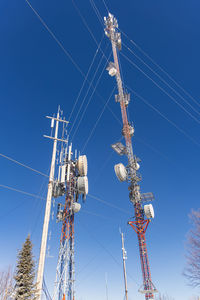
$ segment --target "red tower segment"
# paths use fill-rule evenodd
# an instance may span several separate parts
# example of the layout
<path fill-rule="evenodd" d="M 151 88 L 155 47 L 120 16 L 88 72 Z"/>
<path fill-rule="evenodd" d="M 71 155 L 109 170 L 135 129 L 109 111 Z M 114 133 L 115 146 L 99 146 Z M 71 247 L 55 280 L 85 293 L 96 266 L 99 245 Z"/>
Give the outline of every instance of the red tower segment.
<path fill-rule="evenodd" d="M 122 132 L 126 142 L 125 153 L 128 158 L 128 165 L 126 169 L 128 170 L 128 178 L 130 182 L 129 188 L 130 194 L 129 192 L 130 201 L 133 203 L 135 212 L 135 220 L 129 223 L 137 233 L 138 238 L 140 255 L 141 265 L 143 277 L 143 289 L 140 290 L 140 292 L 144 293 L 146 300 L 154 299 L 154 293 L 157 292 L 151 280 L 151 276 L 147 252 L 145 233 L 147 229 L 149 223 L 149 219 L 144 219 L 144 209 L 142 205 L 142 195 L 140 192 L 140 187 L 138 183 L 141 179 L 141 178 L 137 172 L 138 169 L 137 158 L 133 155 L 132 142 L 131 138 L 134 132 L 134 128 L 130 126 L 128 121 L 126 108 L 129 102 L 129 95 L 125 94 L 123 88 L 119 66 L 117 48 L 121 50 L 121 34 L 117 31 L 118 25 L 117 20 L 109 13 L 108 17 L 104 18 L 106 27 L 104 32 L 111 41 L 113 53 L 114 63 L 110 63 L 107 69 L 110 75 L 115 77 L 117 82 L 118 92 L 119 93 L 116 97 L 116 101 L 120 103 L 122 117 L 123 123 L 123 127 Z"/>

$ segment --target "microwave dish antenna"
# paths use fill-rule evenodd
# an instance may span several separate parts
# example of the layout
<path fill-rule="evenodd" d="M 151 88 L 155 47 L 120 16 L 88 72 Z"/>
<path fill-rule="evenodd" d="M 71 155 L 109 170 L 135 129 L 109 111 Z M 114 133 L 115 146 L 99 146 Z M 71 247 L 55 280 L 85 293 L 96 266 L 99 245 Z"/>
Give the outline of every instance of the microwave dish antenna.
<path fill-rule="evenodd" d="M 87 195 L 88 193 L 88 180 L 87 176 L 82 176 L 84 177 L 78 177 L 77 182 L 77 189 L 79 194 L 82 194 Z"/>
<path fill-rule="evenodd" d="M 75 213 L 79 212 L 81 208 L 81 204 L 77 202 L 74 202 L 72 205 L 72 209 L 74 213 Z"/>
<path fill-rule="evenodd" d="M 85 176 L 87 175 L 88 165 L 87 163 L 87 159 L 86 155 L 82 155 L 84 156 L 79 156 L 77 163 L 77 168 L 80 175 L 81 176 Z"/>
<path fill-rule="evenodd" d="M 114 166 L 115 173 L 116 175 L 119 180 L 120 181 L 122 182 L 127 180 L 128 174 L 125 166 L 121 163 L 118 164 Z"/>

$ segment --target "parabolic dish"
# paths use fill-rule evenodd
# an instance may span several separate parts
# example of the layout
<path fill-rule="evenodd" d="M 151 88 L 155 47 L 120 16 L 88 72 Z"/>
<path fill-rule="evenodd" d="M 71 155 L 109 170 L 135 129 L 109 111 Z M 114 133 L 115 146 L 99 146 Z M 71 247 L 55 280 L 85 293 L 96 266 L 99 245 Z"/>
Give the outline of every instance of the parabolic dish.
<path fill-rule="evenodd" d="M 125 167 L 122 163 L 120 163 L 114 166 L 114 168 L 115 172 L 117 177 L 121 182 L 126 181 L 127 177 L 127 171 Z"/>
<path fill-rule="evenodd" d="M 149 219 L 154 218 L 154 210 L 152 204 L 147 204 L 149 205 L 144 205 L 144 210 L 145 216 Z"/>
<path fill-rule="evenodd" d="M 87 195 L 88 193 L 88 180 L 87 176 L 82 176 L 84 177 L 78 177 L 77 182 L 77 186 L 78 192 L 79 194 L 83 194 Z"/>
<path fill-rule="evenodd" d="M 75 213 L 79 212 L 81 208 L 81 204 L 76 202 L 72 204 L 72 209 L 74 213 Z"/>
<path fill-rule="evenodd" d="M 87 159 L 86 155 L 82 155 L 84 156 L 79 156 L 77 163 L 77 168 L 80 175 L 81 176 L 86 176 L 87 174 L 88 165 L 87 164 Z"/>

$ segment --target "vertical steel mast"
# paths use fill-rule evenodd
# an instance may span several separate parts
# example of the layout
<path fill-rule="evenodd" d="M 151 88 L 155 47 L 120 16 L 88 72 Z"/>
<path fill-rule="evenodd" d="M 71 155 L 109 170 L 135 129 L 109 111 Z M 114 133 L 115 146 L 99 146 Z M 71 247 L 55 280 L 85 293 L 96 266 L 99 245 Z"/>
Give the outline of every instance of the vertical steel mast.
<path fill-rule="evenodd" d="M 114 62 L 111 61 L 107 69 L 110 75 L 116 78 L 118 90 L 118 95 L 115 96 L 115 100 L 120 103 L 123 125 L 122 133 L 125 139 L 126 147 L 119 143 L 112 145 L 113 149 L 119 154 L 126 154 L 128 158 L 128 164 L 127 169 L 122 165 L 125 169 L 121 171 L 121 166 L 117 165 L 115 171 L 120 181 L 124 181 L 123 176 L 127 170 L 127 179 L 130 183 L 129 188 L 130 193 L 129 194 L 130 200 L 133 204 L 135 213 L 135 220 L 128 223 L 133 227 L 137 234 L 139 243 L 139 248 L 142 272 L 143 276 L 143 287 L 139 291 L 145 294 L 145 299 L 149 300 L 154 298 L 154 293 L 157 292 L 151 280 L 151 275 L 147 252 L 145 233 L 151 218 L 153 217 L 153 208 L 151 204 L 149 205 L 142 206 L 142 200 L 152 200 L 152 193 L 141 194 L 140 191 L 139 181 L 141 180 L 141 176 L 137 172 L 139 166 L 137 157 L 133 155 L 132 141 L 131 139 L 135 129 L 130 125 L 128 121 L 126 107 L 128 106 L 130 99 L 130 95 L 125 93 L 123 88 L 119 66 L 117 48 L 121 51 L 121 36 L 118 30 L 118 24 L 116 19 L 110 12 L 108 16 L 104 18 L 106 28 L 105 29 L 105 34 L 111 40 Z M 144 218 L 146 214 L 147 219 Z"/>

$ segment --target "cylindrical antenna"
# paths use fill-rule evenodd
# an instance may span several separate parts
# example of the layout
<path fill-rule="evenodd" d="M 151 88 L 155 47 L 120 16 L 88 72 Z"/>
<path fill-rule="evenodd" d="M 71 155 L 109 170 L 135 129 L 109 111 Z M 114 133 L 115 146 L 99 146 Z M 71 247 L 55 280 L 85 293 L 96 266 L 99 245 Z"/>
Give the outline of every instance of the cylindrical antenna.
<path fill-rule="evenodd" d="M 108 282 L 107 273 L 105 273 L 105 277 L 106 289 L 106 300 L 108 300 Z"/>
<path fill-rule="evenodd" d="M 126 252 L 124 246 L 124 240 L 123 233 L 121 233 L 122 245 L 122 249 L 123 265 L 124 278 L 125 290 L 125 296 L 126 300 L 128 300 L 128 295 L 127 284 L 126 271 L 126 267 L 125 260 L 127 259 L 126 254 Z"/>
<path fill-rule="evenodd" d="M 54 119 L 51 119 L 51 128 L 54 128 Z"/>

